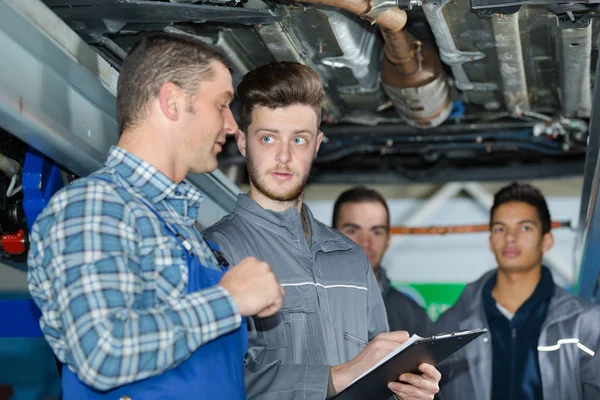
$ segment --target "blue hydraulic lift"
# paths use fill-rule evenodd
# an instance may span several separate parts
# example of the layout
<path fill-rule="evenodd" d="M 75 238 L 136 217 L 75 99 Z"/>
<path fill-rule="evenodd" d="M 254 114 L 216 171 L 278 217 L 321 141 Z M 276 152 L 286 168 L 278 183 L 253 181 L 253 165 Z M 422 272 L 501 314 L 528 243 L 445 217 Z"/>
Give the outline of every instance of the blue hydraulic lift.
<path fill-rule="evenodd" d="M 2 54 L 0 65 L 0 126 L 29 146 L 22 171 L 23 205 L 29 227 L 53 193 L 63 185 L 61 170 L 67 170 L 78 176 L 84 176 L 101 167 L 110 146 L 118 141 L 118 129 L 116 117 L 116 87 L 118 73 L 40 0 L 0 0 L 0 47 Z M 52 352 L 42 336 L 39 326 L 40 313 L 32 300 L 22 297 L 0 300 L 0 339 L 4 345 L 0 367 L 0 398 L 13 395 L 17 398 L 38 399 L 61 389 Z M 210 225 L 233 210 L 239 189 L 217 170 L 213 174 L 191 175 L 186 179 L 205 193 L 204 211 L 198 222 L 202 226 Z M 25 262 L 8 264 L 22 270 L 26 269 Z M 14 388 L 4 385 L 13 382 Z"/>
<path fill-rule="evenodd" d="M 60 169 L 65 169 L 78 176 L 85 176 L 102 166 L 109 148 L 118 141 L 118 129 L 116 113 L 116 87 L 118 73 L 40 0 L 0 0 L 0 46 L 4 58 L 0 65 L 0 126 L 29 146 L 22 174 L 24 200 L 23 204 L 28 224 L 32 223 L 53 193 L 62 186 Z M 202 214 L 198 222 L 202 226 L 208 226 L 233 210 L 239 189 L 218 170 L 210 174 L 191 174 L 186 178 L 206 195 Z M 4 303 L 5 308 L 0 301 L 0 337 L 41 335 L 37 326 L 37 314 L 32 304 L 25 302 Z M 25 270 L 24 263 L 12 265 Z"/>

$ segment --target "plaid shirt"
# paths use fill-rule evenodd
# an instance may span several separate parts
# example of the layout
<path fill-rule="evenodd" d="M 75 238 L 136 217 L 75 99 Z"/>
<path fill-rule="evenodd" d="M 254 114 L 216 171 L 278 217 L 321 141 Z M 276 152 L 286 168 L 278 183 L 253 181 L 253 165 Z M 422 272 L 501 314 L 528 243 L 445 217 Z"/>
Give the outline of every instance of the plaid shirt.
<path fill-rule="evenodd" d="M 210 268 L 218 268 L 214 256 L 194 226 L 203 194 L 185 182 L 176 184 L 154 167 L 122 149 L 113 146 L 110 151 L 105 167 L 92 175 L 111 181 L 87 178 L 79 179 L 56 194 L 38 218 L 31 232 L 31 249 L 28 256 L 30 292 L 42 312 L 41 328 L 58 358 L 86 384 L 99 390 L 106 390 L 159 374 L 183 362 L 202 344 L 238 328 L 242 322 L 239 311 L 231 296 L 219 286 L 187 294 L 188 272 L 183 249 L 158 218 L 140 201 L 139 196 L 150 204 L 187 239 L 202 264 Z"/>

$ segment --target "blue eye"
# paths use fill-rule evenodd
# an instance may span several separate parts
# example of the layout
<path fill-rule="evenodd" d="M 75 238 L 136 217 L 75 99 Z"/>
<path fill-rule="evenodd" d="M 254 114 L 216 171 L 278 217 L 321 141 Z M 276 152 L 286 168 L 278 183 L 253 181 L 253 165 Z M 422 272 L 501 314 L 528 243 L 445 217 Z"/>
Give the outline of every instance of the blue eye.
<path fill-rule="evenodd" d="M 306 144 L 307 142 L 307 140 L 301 137 L 297 137 L 293 139 L 293 143 L 296 144 Z"/>
<path fill-rule="evenodd" d="M 272 143 L 274 142 L 274 138 L 271 136 L 265 136 L 262 138 L 262 142 L 265 143 Z"/>

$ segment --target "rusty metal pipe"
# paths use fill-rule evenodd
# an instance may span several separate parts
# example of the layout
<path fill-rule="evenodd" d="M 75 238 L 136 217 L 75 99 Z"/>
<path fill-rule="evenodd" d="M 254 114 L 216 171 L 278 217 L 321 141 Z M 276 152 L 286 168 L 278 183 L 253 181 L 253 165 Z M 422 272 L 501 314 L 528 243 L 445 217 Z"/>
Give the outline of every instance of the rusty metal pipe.
<path fill-rule="evenodd" d="M 313 4 L 330 6 L 346 10 L 354 14 L 372 21 L 382 28 L 386 28 L 392 31 L 397 31 L 404 28 L 407 19 L 406 12 L 398 8 L 393 8 L 388 10 L 375 19 L 371 19 L 367 15 L 371 9 L 371 0 L 300 0 L 300 2 Z"/>
<path fill-rule="evenodd" d="M 390 233 L 394 235 L 404 235 L 408 234 L 415 235 L 433 235 L 456 234 L 486 232 L 490 231 L 489 223 L 484 224 L 461 225 L 441 226 L 416 227 L 398 226 L 394 226 L 390 227 Z M 571 221 L 551 221 L 551 229 L 566 228 L 572 228 Z"/>
<path fill-rule="evenodd" d="M 398 112 L 409 125 L 423 129 L 436 127 L 445 121 L 451 113 L 452 107 L 452 98 L 450 88 L 439 58 L 434 49 L 426 43 L 415 41 L 405 30 L 393 32 L 382 29 L 382 33 L 386 41 L 385 56 L 381 65 L 382 86 Z"/>
<path fill-rule="evenodd" d="M 336 7 L 348 11 L 379 25 L 385 42 L 384 51 L 385 55 L 381 67 L 382 86 L 399 114 L 409 125 L 419 128 L 432 128 L 439 125 L 447 119 L 452 109 L 452 99 L 449 85 L 438 55 L 432 47 L 415 40 L 403 29 L 406 23 L 406 12 L 397 7 L 389 8 L 372 19 L 370 15 L 374 0 L 300 0 L 301 2 Z"/>
<path fill-rule="evenodd" d="M 413 74 L 418 70 L 419 64 L 414 51 L 414 40 L 402 30 L 398 31 L 392 31 L 385 28 L 380 28 L 385 42 L 384 52 L 389 61 L 405 74 Z"/>

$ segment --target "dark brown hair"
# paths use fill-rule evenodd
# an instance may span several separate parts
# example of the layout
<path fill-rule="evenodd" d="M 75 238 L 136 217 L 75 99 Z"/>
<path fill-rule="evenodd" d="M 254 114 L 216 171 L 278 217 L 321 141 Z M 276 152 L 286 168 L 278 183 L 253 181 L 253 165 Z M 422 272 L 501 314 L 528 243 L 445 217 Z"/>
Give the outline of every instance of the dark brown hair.
<path fill-rule="evenodd" d="M 179 86 L 188 96 L 193 97 L 202 81 L 212 80 L 214 73 L 210 62 L 217 61 L 229 68 L 226 58 L 214 48 L 198 39 L 181 35 L 167 34 L 160 34 L 144 38 L 132 48 L 122 64 L 118 81 L 117 103 L 120 134 L 126 129 L 139 123 L 148 102 L 157 97 L 161 87 L 164 83 L 171 82 Z"/>
<path fill-rule="evenodd" d="M 495 210 L 501 205 L 512 202 L 523 202 L 536 208 L 542 225 L 542 233 L 544 234 L 550 232 L 551 228 L 551 216 L 545 199 L 540 190 L 529 184 L 515 182 L 500 189 L 495 195 L 493 205 L 490 212 L 490 230 Z"/>
<path fill-rule="evenodd" d="M 387 227 L 390 228 L 390 217 L 389 208 L 385 199 L 380 193 L 372 189 L 367 188 L 363 186 L 358 186 L 345 191 L 341 194 L 339 196 L 335 202 L 333 211 L 332 224 L 333 228 L 337 229 L 339 214 L 342 206 L 347 203 L 353 203 L 376 202 L 380 203 L 385 208 L 387 216 Z"/>
<path fill-rule="evenodd" d="M 237 94 L 241 103 L 240 114 L 240 127 L 245 133 L 251 122 L 252 113 L 256 107 L 266 107 L 272 109 L 281 108 L 296 105 L 306 105 L 313 108 L 317 116 L 317 123 L 319 128 L 321 120 L 321 106 L 324 96 L 324 90 L 320 79 L 316 72 L 302 64 L 291 62 L 274 62 L 258 68 L 245 75 L 237 90 Z"/>

